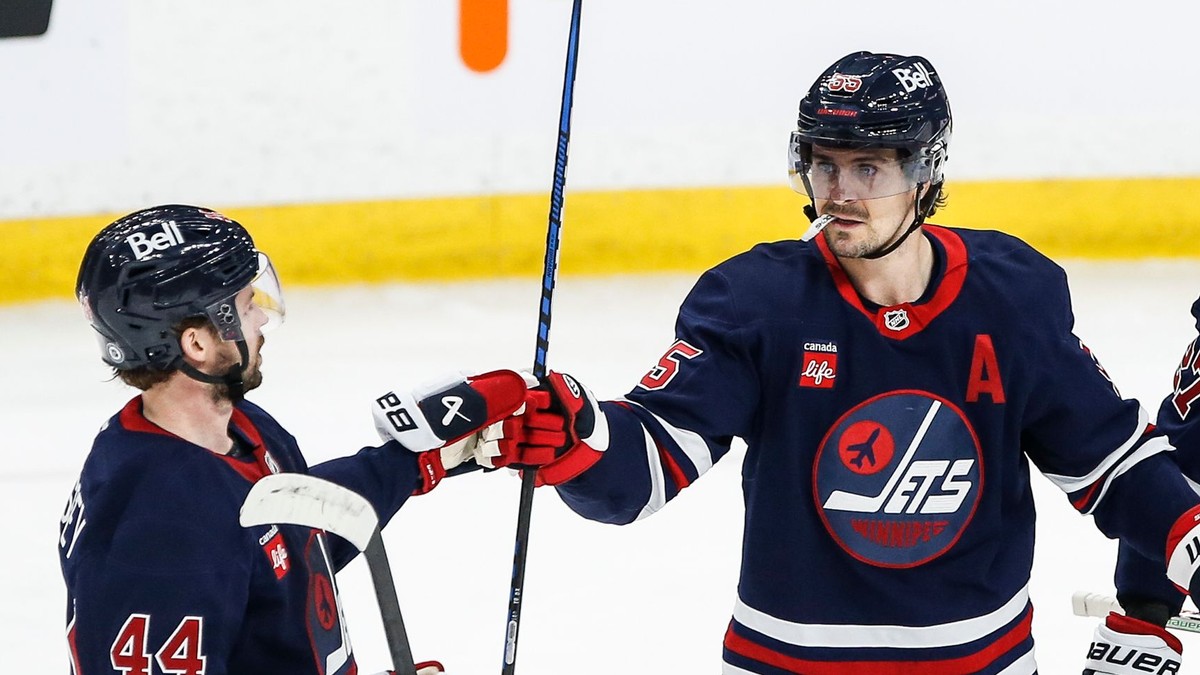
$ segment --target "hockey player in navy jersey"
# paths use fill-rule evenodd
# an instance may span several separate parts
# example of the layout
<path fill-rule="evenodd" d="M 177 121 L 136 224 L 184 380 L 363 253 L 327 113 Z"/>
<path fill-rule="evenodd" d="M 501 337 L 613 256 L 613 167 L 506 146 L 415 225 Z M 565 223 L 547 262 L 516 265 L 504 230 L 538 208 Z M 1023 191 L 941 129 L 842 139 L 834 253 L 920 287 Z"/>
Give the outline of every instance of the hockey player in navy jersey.
<path fill-rule="evenodd" d="M 1182 658 L 1182 642 L 1164 628 L 1168 619 L 1181 611 L 1185 595 L 1163 572 L 1161 562 L 1139 553 L 1132 545 L 1122 543 L 1119 547 L 1115 579 L 1118 599 L 1126 616 L 1112 614 L 1097 628 L 1087 656 L 1084 675 L 1139 675 L 1148 671 L 1139 667 L 1138 658 L 1144 655 L 1157 655 L 1165 662 L 1176 662 L 1176 673 Z M 1200 489 L 1200 388 L 1200 338 L 1195 338 L 1187 347 L 1173 377 L 1171 392 L 1163 399 L 1158 412 L 1157 426 L 1178 450 L 1170 455 L 1193 482 Z M 1200 333 L 1200 298 L 1192 305 L 1191 312 L 1196 321 L 1196 329 Z"/>
<path fill-rule="evenodd" d="M 554 485 L 567 506 L 589 519 L 622 525 L 654 514 L 726 454 L 734 437 L 743 438 L 744 539 L 737 602 L 724 639 L 723 670 L 728 675 L 962 674 L 1025 675 L 1036 672 L 1029 592 L 1035 517 L 1029 474 L 1031 462 L 1104 531 L 1156 559 L 1180 586 L 1200 587 L 1184 546 L 1195 538 L 1197 496 L 1162 451 L 1169 447 L 1138 403 L 1121 399 L 1087 348 L 1075 337 L 1067 281 L 1062 269 L 1018 239 L 995 231 L 953 229 L 924 222 L 942 202 L 943 171 L 952 129 L 949 104 L 939 76 L 925 58 L 858 52 L 840 59 L 820 76 L 802 101 L 789 148 L 792 184 L 810 198 L 808 240 L 761 244 L 702 275 L 679 310 L 675 338 L 658 362 L 624 398 L 599 402 L 569 374 L 549 372 L 533 406 L 507 423 L 497 462 L 536 467 L 540 483 Z"/>
<path fill-rule="evenodd" d="M 263 410 L 242 397 L 261 382 L 262 331 L 270 319 L 282 320 L 283 306 L 275 271 L 241 225 L 212 210 L 174 204 L 136 212 L 104 228 L 89 245 L 80 270 L 76 293 L 101 345 L 102 357 L 120 379 L 143 391 L 100 429 L 61 521 L 60 560 L 68 592 L 67 629 L 73 675 L 143 675 L 350 674 L 358 673 L 333 575 L 358 553 L 348 542 L 294 524 L 241 528 L 238 512 L 252 484 L 267 473 L 308 472 L 352 489 L 369 499 L 384 524 L 412 494 L 428 492 L 446 475 L 473 465 L 481 428 L 508 415 L 524 402 L 527 387 L 519 374 L 504 370 L 451 384 L 462 404 L 448 425 L 442 414 L 409 416 L 404 446 L 388 437 L 400 435 L 376 408 L 377 424 L 387 443 L 309 468 L 293 437 Z M 439 663 L 417 663 L 419 675 L 442 673 Z M 421 445 L 409 441 L 415 428 L 432 433 Z M 407 394 L 382 396 L 380 402 L 411 397 Z"/>

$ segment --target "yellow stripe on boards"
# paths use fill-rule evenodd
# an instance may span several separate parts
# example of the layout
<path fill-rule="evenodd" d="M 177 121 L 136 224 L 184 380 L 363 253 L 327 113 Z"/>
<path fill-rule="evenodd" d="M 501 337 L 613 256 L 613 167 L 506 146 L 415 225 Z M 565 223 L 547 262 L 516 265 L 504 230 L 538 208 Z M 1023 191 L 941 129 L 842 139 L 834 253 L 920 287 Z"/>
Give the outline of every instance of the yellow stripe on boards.
<path fill-rule="evenodd" d="M 217 208 L 246 225 L 260 247 L 271 255 L 286 286 L 415 280 L 447 280 L 540 275 L 549 207 L 547 195 L 537 194 L 257 207 Z M 559 271 L 564 274 L 602 274 L 659 271 L 700 271 L 757 243 L 796 237 L 806 222 L 800 210 L 807 200 L 782 186 L 567 193 Z M 948 207 L 932 219 L 940 224 L 1005 231 L 1024 239 L 1051 257 L 1101 258 L 1200 257 L 1200 178 L 1009 181 L 950 183 Z M 0 303 L 70 297 L 81 256 L 94 234 L 121 213 L 95 216 L 23 220 L 0 222 Z"/>

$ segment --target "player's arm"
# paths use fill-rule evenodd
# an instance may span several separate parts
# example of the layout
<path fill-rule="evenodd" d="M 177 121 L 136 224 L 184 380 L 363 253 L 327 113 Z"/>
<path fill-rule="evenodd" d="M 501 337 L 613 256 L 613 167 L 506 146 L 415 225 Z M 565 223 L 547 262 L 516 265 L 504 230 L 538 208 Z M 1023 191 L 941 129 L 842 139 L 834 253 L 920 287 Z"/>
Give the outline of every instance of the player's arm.
<path fill-rule="evenodd" d="M 1200 340 L 1194 339 L 1186 348 L 1172 378 L 1170 392 L 1161 403 L 1157 418 L 1158 427 L 1167 437 L 1177 451 L 1167 454 L 1182 470 L 1196 488 L 1200 473 L 1200 369 Z M 1115 575 L 1117 598 L 1127 615 L 1139 618 L 1159 626 L 1164 626 L 1168 617 L 1178 614 L 1182 607 L 1184 595 L 1164 574 L 1162 561 L 1141 554 L 1130 545 L 1122 543 L 1119 549 Z M 1192 306 L 1192 314 L 1197 318 L 1197 330 L 1200 331 L 1200 299 Z"/>
<path fill-rule="evenodd" d="M 1041 377 L 1027 406 L 1027 422 L 1022 434 L 1026 451 L 1047 477 L 1067 494 L 1073 506 L 1082 513 L 1092 515 L 1097 526 L 1109 537 L 1118 538 L 1144 556 L 1165 563 L 1169 579 L 1182 588 L 1194 590 L 1200 580 L 1196 579 L 1196 565 L 1187 554 L 1187 547 L 1200 548 L 1200 535 L 1195 518 L 1200 499 L 1166 452 L 1172 449 L 1165 435 L 1148 422 L 1148 415 L 1136 401 L 1122 399 L 1095 358 L 1071 332 L 1073 320 L 1064 275 L 1055 282 L 1042 284 L 1039 297 L 1050 309 L 1042 313 L 1051 338 L 1036 345 L 1049 367 L 1040 368 Z"/>
<path fill-rule="evenodd" d="M 537 467 L 539 484 L 554 484 L 568 506 L 588 519 L 623 524 L 642 518 L 660 509 L 728 452 L 733 436 L 746 436 L 761 390 L 749 348 L 744 342 L 750 320 L 738 314 L 726 281 L 716 270 L 703 276 L 680 309 L 674 343 L 625 399 L 599 402 L 584 385 L 570 376 L 552 371 L 543 381 L 536 398 L 515 422 L 507 424 L 496 463 Z"/>

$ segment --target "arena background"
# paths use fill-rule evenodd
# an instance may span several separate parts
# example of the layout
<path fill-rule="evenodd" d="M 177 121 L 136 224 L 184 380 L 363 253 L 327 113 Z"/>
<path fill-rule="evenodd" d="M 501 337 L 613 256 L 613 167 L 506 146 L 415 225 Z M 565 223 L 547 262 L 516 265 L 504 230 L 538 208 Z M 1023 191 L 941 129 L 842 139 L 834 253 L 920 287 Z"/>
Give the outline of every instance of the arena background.
<path fill-rule="evenodd" d="M 160 202 L 196 203 L 224 210 L 248 225 L 291 284 L 536 275 L 541 263 L 570 4 L 567 0 L 356 1 L 335 6 L 315 0 L 154 4 L 130 0 L 57 0 L 46 36 L 0 41 L 0 80 L 5 102 L 0 118 L 0 302 L 69 296 L 80 252 L 92 234 L 115 215 Z M 758 241 L 793 237 L 800 226 L 803 200 L 786 187 L 784 152 L 800 95 L 829 62 L 854 49 L 924 54 L 933 61 L 949 90 L 956 123 L 948 170 L 949 207 L 934 219 L 940 223 L 1007 230 L 1057 257 L 1126 258 L 1197 256 L 1200 227 L 1200 136 L 1191 120 L 1200 104 L 1190 73 L 1193 3 L 1150 0 L 1131 13 L 1128 2 L 929 3 L 907 12 L 879 0 L 842 4 L 763 0 L 748 3 L 605 0 L 584 7 L 562 258 L 563 275 L 701 269 Z"/>

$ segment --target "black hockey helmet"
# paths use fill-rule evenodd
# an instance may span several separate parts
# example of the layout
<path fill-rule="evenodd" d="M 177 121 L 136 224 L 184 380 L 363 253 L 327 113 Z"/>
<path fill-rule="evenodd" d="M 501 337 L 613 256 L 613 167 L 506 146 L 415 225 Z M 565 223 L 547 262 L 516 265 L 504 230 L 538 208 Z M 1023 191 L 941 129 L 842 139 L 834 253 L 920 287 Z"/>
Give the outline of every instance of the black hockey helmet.
<path fill-rule="evenodd" d="M 158 370 L 182 368 L 195 378 L 191 368 L 183 364 L 179 338 L 172 329 L 185 319 L 204 316 L 212 322 L 222 339 L 237 342 L 246 362 L 245 343 L 234 298 L 241 290 L 254 284 L 258 303 L 281 320 L 283 307 L 276 277 L 268 258 L 257 250 L 249 233 L 238 223 L 215 211 L 187 205 L 162 205 L 132 213 L 105 227 L 90 243 L 81 264 L 75 293 L 99 339 L 102 359 L 116 370 L 129 370 L 147 365 Z M 197 378 L 206 381 L 227 381 L 209 376 Z"/>
<path fill-rule="evenodd" d="M 943 153 L 951 131 L 951 113 L 948 99 L 940 78 L 929 61 L 922 56 L 903 56 L 860 51 L 841 58 L 827 69 L 814 83 L 800 103 L 796 136 L 803 142 L 845 147 L 892 147 L 915 151 L 940 144 Z"/>

